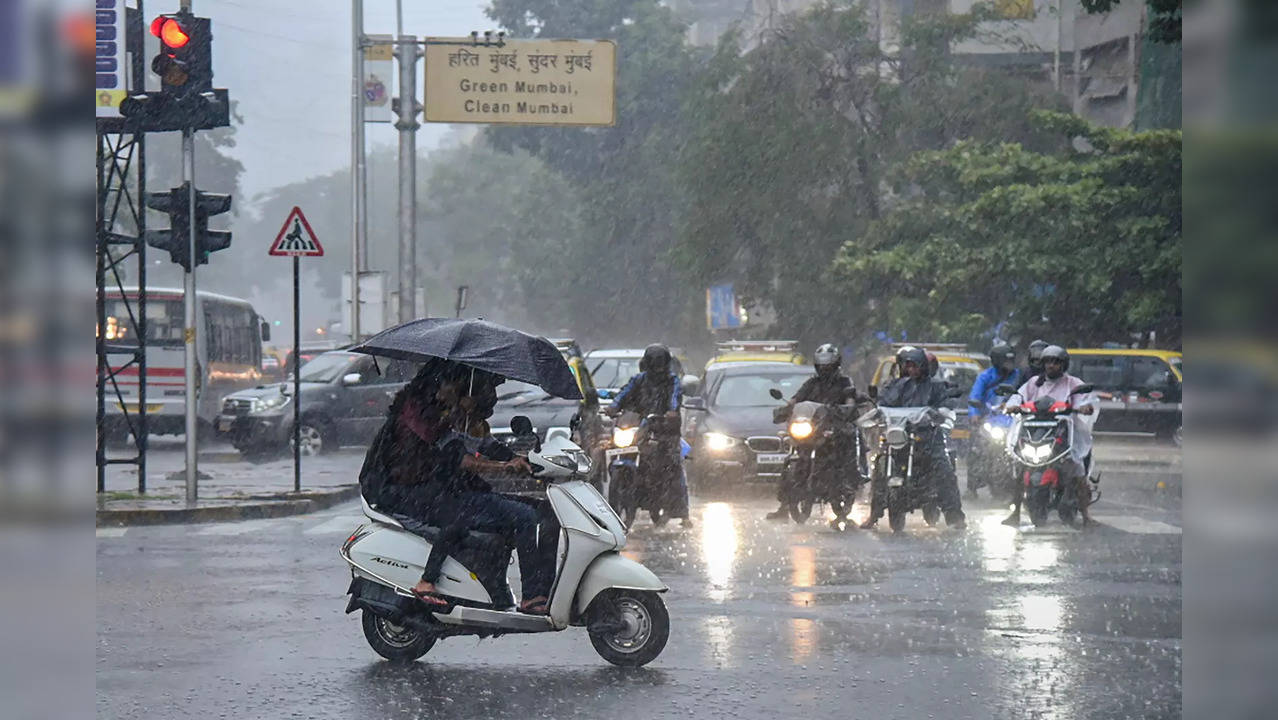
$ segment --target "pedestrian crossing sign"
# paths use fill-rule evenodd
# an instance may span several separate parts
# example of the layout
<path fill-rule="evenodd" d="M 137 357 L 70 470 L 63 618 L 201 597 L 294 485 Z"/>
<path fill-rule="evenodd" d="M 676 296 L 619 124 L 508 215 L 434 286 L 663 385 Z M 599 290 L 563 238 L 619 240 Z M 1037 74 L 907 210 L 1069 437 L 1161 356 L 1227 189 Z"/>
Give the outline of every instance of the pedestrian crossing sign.
<path fill-rule="evenodd" d="M 270 248 L 268 254 L 274 256 L 299 257 L 320 257 L 324 255 L 323 249 L 307 220 L 299 207 L 294 206 Z"/>

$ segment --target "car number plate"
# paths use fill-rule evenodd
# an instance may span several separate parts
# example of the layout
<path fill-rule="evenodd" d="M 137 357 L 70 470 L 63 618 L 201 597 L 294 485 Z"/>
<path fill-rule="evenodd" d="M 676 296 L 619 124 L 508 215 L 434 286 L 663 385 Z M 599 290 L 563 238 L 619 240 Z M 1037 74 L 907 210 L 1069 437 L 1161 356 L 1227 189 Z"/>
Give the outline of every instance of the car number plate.
<path fill-rule="evenodd" d="M 905 479 L 899 476 L 895 476 L 888 479 L 888 487 L 901 487 L 905 484 Z"/>
<path fill-rule="evenodd" d="M 757 462 L 760 464 L 783 464 L 788 457 L 788 453 L 762 453 L 757 455 Z"/>
<path fill-rule="evenodd" d="M 232 417 L 218 417 L 215 426 L 216 430 L 220 432 L 228 432 L 232 429 L 235 419 Z"/>

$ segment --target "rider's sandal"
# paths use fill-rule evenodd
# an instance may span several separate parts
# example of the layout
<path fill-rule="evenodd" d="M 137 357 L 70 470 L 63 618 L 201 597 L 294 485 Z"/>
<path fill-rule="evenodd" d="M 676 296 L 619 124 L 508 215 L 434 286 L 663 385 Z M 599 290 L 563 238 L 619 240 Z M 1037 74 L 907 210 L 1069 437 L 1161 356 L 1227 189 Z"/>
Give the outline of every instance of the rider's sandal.
<path fill-rule="evenodd" d="M 450 604 L 446 597 L 434 591 L 419 591 L 415 589 L 410 589 L 410 592 L 420 601 L 427 605 L 444 608 L 449 606 Z"/>
<path fill-rule="evenodd" d="M 548 598 L 540 596 L 520 603 L 519 612 L 532 615 L 549 615 Z"/>

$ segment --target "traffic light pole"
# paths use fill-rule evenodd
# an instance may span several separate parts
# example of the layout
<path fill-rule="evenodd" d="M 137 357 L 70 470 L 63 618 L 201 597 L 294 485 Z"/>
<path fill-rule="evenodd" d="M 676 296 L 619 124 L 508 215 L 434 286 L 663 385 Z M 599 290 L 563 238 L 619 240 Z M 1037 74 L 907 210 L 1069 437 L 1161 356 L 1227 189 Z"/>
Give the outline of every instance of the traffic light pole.
<path fill-rule="evenodd" d="M 185 407 L 185 487 L 187 504 L 194 504 L 198 496 L 197 484 L 198 478 L 197 454 L 198 432 L 197 362 L 196 347 L 197 308 L 195 268 L 198 255 L 197 245 L 196 196 L 194 172 L 194 130 L 187 128 L 182 130 L 183 179 L 189 189 L 188 202 L 188 217 L 193 220 L 187 223 L 190 234 L 187 239 L 191 269 L 184 275 L 184 385 Z"/>

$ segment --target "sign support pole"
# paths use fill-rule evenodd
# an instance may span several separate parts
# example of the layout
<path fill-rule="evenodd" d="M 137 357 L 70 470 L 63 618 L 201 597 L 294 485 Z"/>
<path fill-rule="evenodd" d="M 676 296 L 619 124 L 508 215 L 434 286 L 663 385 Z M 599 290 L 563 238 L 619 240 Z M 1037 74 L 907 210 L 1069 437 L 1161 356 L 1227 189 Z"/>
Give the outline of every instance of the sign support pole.
<path fill-rule="evenodd" d="M 399 132 L 399 304 L 398 319 L 402 323 L 416 319 L 416 131 L 420 126 L 416 119 L 417 110 L 416 91 L 416 64 L 419 54 L 415 36 L 401 36 L 397 38 L 396 51 L 399 63 L 399 93 L 398 116 L 395 126 Z"/>
<path fill-rule="evenodd" d="M 183 178 L 188 188 L 188 255 L 190 268 L 184 277 L 184 368 L 185 492 L 187 505 L 194 505 L 198 497 L 198 406 L 197 373 L 196 339 L 197 315 L 196 278 L 197 254 L 194 164 L 194 130 L 184 127 L 182 134 Z"/>
<path fill-rule="evenodd" d="M 293 385 L 293 443 L 294 477 L 294 492 L 301 492 L 301 476 L 300 467 L 301 457 L 300 434 L 300 370 L 301 364 L 300 353 L 300 259 L 297 255 L 292 258 L 293 274 L 293 354 L 294 362 Z"/>

